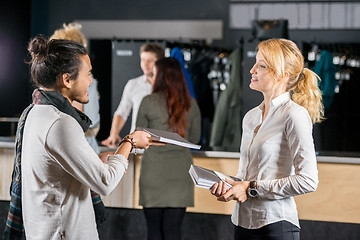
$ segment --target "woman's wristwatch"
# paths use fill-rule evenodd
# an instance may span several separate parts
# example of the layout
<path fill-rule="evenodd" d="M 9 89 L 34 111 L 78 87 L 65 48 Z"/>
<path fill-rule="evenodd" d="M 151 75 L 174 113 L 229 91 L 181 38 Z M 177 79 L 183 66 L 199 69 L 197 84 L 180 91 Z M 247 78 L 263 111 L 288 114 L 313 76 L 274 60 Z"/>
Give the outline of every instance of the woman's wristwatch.
<path fill-rule="evenodd" d="M 257 184 L 256 181 L 250 181 L 250 184 L 248 190 L 248 195 L 253 198 L 258 196 Z"/>

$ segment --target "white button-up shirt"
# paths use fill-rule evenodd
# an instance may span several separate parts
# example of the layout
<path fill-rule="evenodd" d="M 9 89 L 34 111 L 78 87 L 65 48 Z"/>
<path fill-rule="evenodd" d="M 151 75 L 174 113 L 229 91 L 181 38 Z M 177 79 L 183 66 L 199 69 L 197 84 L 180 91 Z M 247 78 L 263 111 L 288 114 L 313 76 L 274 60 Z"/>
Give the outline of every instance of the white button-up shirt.
<path fill-rule="evenodd" d="M 242 140 L 240 151 L 241 152 L 237 177 L 251 181 L 256 179 L 258 187 L 258 197 L 254 198 L 250 198 L 244 203 L 237 202 L 232 215 L 232 221 L 235 225 L 250 229 L 256 229 L 275 222 L 286 220 L 299 227 L 296 205 L 293 196 L 310 192 L 315 191 L 318 184 L 318 175 L 316 155 L 312 135 L 312 123 L 309 115 L 306 109 L 293 102 L 290 98 L 290 94 L 286 92 L 271 101 L 269 113 L 262 123 L 262 112 L 263 104 L 249 111 L 245 116 L 243 120 L 243 129 Z M 255 128 L 261 124 L 256 135 L 254 132 Z"/>
<path fill-rule="evenodd" d="M 151 83 L 147 80 L 145 75 L 143 75 L 134 79 L 130 79 L 125 86 L 120 103 L 117 109 L 114 114 L 114 116 L 117 115 L 121 116 L 123 119 L 127 120 L 132 108 L 132 121 L 131 126 L 130 133 L 134 131 L 136 126 L 136 121 L 139 107 L 144 97 L 152 93 L 152 87 Z"/>

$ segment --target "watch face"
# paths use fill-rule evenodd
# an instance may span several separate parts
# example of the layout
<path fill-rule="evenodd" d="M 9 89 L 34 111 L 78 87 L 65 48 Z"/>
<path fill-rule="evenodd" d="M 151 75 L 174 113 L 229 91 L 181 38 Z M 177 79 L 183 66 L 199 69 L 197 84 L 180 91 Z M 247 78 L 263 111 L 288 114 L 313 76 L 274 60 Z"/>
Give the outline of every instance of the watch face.
<path fill-rule="evenodd" d="M 256 197 L 257 195 L 257 191 L 254 189 L 250 189 L 249 194 L 251 197 Z"/>

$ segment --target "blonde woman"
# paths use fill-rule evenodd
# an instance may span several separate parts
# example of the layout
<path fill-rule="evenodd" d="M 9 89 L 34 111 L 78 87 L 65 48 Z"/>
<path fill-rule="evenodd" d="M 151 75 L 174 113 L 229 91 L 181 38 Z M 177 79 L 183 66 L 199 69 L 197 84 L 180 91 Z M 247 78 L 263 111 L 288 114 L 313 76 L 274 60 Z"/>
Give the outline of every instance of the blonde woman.
<path fill-rule="evenodd" d="M 300 239 L 300 228 L 296 206 L 293 196 L 315 191 L 318 184 L 318 174 L 316 158 L 312 135 L 312 123 L 320 122 L 323 117 L 323 107 L 321 101 L 321 93 L 318 87 L 318 76 L 312 71 L 304 67 L 304 59 L 300 51 L 294 42 L 284 39 L 269 39 L 259 43 L 256 58 L 256 62 L 250 72 L 252 76 L 250 85 L 251 89 L 262 92 L 264 99 L 261 104 L 248 112 L 243 119 L 243 132 L 240 150 L 241 154 L 237 176 L 245 181 L 237 182 L 227 180 L 233 187 L 227 191 L 223 182 L 216 183 L 210 191 L 220 201 L 237 200 L 232 216 L 232 221 L 235 226 L 234 239 Z"/>

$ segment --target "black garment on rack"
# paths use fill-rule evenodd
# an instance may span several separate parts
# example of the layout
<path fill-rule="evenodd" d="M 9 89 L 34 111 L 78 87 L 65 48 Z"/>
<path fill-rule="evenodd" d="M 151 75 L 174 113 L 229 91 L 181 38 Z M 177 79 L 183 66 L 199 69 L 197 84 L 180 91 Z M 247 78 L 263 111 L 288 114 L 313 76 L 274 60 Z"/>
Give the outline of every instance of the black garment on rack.
<path fill-rule="evenodd" d="M 241 105 L 242 95 L 241 91 L 242 81 L 241 64 L 242 60 L 241 49 L 237 48 L 230 54 L 231 64 L 231 72 L 230 83 L 226 89 L 221 93 L 217 104 L 212 127 L 210 145 L 215 151 L 226 151 L 239 152 L 242 132 L 242 126 L 241 113 L 242 103 Z"/>
<path fill-rule="evenodd" d="M 202 117 L 207 118 L 211 121 L 213 120 L 214 108 L 212 92 L 208 76 L 212 62 L 212 59 L 208 56 L 204 54 L 199 53 L 198 55 L 194 56 L 193 60 L 189 64 L 188 68 L 191 75 L 195 94 L 197 97 L 197 102 L 199 106 L 201 113 Z"/>
<path fill-rule="evenodd" d="M 360 143 L 359 139 L 360 131 L 359 118 L 360 120 L 360 114 L 357 110 L 358 96 L 358 89 L 360 89 L 360 69 L 355 69 L 350 80 L 343 82 L 340 87 L 339 93 L 335 94 L 334 101 L 330 109 L 325 114 L 325 120 L 320 124 L 321 130 L 322 151 L 351 152 L 360 152 Z"/>
<path fill-rule="evenodd" d="M 305 57 L 307 52 L 319 55 L 321 61 L 325 52 L 329 52 L 328 61 L 328 66 L 335 60 L 334 56 L 339 59 L 335 65 L 338 69 L 335 85 L 334 80 L 328 81 L 327 75 L 332 74 L 333 69 L 328 70 L 323 63 L 321 67 L 315 65 L 319 63 L 307 59 L 307 63 L 310 68 L 314 67 L 313 69 L 322 79 L 319 86 L 323 92 L 323 101 L 325 108 L 325 120 L 319 124 L 321 145 L 318 150 L 324 154 L 328 152 L 342 152 L 345 154 L 360 153 L 360 141 L 358 141 L 360 133 L 360 126 L 358 123 L 360 118 L 360 114 L 357 110 L 358 96 L 358 89 L 360 89 L 360 70 L 359 66 L 350 64 L 348 60 L 354 59 L 359 59 L 360 51 L 358 50 L 360 45 L 356 43 L 312 43 L 310 44 L 304 43 Z M 346 73 L 346 77 L 342 76 Z"/>
<path fill-rule="evenodd" d="M 212 92 L 208 75 L 212 62 L 212 58 L 206 54 L 201 52 L 193 56 L 193 60 L 188 64 L 188 68 L 191 75 L 194 90 L 196 97 L 197 102 L 201 113 L 201 124 L 202 128 L 201 133 L 201 139 L 200 144 L 204 147 L 209 146 L 210 138 L 210 125 L 213 119 L 214 111 L 214 104 Z"/>

